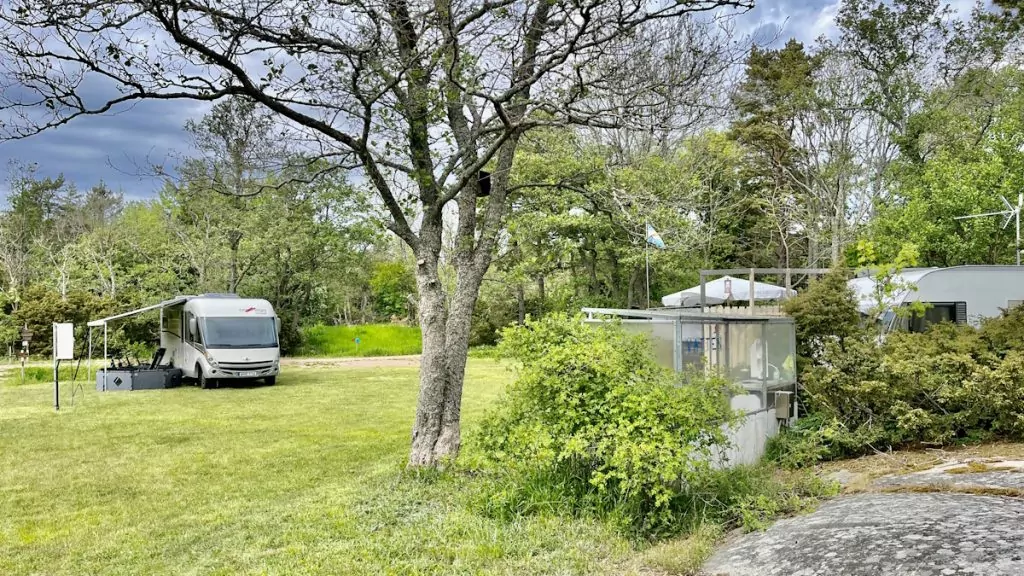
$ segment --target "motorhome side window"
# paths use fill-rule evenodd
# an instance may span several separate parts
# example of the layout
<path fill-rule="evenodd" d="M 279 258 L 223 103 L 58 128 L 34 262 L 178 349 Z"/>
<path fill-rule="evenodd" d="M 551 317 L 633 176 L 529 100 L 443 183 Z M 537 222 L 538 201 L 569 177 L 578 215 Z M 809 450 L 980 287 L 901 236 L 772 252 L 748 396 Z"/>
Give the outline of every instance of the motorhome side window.
<path fill-rule="evenodd" d="M 184 329 L 186 336 L 186 341 L 192 343 L 199 343 L 200 341 L 198 330 L 198 323 L 194 321 L 195 317 L 191 312 L 185 312 L 185 324 Z M 196 327 L 196 332 L 192 328 L 195 323 Z"/>
<path fill-rule="evenodd" d="M 910 319 L 909 324 L 909 330 L 913 332 L 924 332 L 930 325 L 942 322 L 948 322 L 960 324 L 966 324 L 966 303 L 962 302 L 946 302 L 942 303 L 931 303 L 922 316 L 915 316 Z"/>

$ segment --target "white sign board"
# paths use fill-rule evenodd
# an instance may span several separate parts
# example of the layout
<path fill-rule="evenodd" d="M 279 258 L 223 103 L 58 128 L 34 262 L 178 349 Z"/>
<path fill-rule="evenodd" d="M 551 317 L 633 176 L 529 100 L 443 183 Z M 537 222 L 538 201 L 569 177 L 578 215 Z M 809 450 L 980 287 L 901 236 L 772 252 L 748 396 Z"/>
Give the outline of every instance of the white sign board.
<path fill-rule="evenodd" d="M 74 360 L 74 327 L 72 323 L 53 323 L 53 342 L 54 358 L 57 360 Z"/>

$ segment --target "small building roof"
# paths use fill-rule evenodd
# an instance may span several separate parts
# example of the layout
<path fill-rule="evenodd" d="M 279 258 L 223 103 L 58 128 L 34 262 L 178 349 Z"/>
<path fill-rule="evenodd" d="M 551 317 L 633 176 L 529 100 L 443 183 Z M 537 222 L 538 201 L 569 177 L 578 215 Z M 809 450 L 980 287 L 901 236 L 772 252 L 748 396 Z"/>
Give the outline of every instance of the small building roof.
<path fill-rule="evenodd" d="M 612 316 L 623 318 L 649 319 L 653 320 L 658 319 L 668 321 L 679 319 L 686 323 L 732 323 L 736 324 L 749 323 L 793 323 L 793 318 L 784 316 L 749 315 L 703 313 L 690 309 L 670 308 L 639 310 L 629 309 L 595 308 L 586 307 L 581 309 L 588 317 L 599 316 Z"/>

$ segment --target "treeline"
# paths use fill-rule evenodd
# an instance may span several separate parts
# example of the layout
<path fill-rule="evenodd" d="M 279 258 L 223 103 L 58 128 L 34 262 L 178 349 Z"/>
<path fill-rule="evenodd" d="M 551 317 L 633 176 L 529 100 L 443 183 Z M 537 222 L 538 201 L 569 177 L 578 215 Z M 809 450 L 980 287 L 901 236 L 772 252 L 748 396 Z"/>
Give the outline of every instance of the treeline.
<path fill-rule="evenodd" d="M 376 226 L 365 194 L 345 181 L 345 174 L 290 156 L 290 150 L 271 150 L 271 127 L 252 105 L 237 100 L 217 105 L 203 121 L 187 125 L 199 153 L 182 161 L 178 172 L 152 200 L 128 201 L 101 183 L 83 193 L 61 178 L 39 178 L 31 168 L 12 166 L 6 209 L 0 215 L 0 264 L 4 273 L 0 338 L 18 349 L 23 326 L 33 331 L 32 354 L 49 354 L 50 323 L 69 320 L 79 326 L 82 345 L 86 321 L 158 302 L 176 295 L 231 292 L 270 300 L 282 319 L 282 343 L 287 350 L 296 347 L 305 325 L 411 320 L 416 287 L 407 260 L 399 245 Z M 149 314 L 117 324 L 113 334 L 115 348 L 156 341 L 157 316 Z"/>
<path fill-rule="evenodd" d="M 1024 186 L 1024 71 L 1021 67 L 1017 13 L 979 9 L 964 17 L 937 0 L 883 2 L 844 0 L 835 19 L 837 33 L 806 46 L 795 40 L 752 49 L 715 77 L 719 90 L 667 95 L 651 114 L 680 118 L 664 130 L 566 130 L 530 133 L 517 159 L 515 177 L 521 187 L 509 224 L 509 239 L 484 285 L 478 323 L 482 332 L 530 314 L 595 305 L 642 307 L 648 305 L 646 260 L 649 255 L 651 305 L 660 305 L 659 297 L 697 284 L 699 268 L 874 266 L 901 260 L 906 265 L 1014 264 L 1014 228 L 998 217 L 958 220 L 958 216 L 1005 210 L 1000 194 L 1015 204 Z M 657 229 L 667 246 L 664 251 L 645 246 L 646 223 Z M 702 69 L 731 56 L 726 45 L 718 45 Z M 717 106 L 711 115 L 697 116 L 689 98 Z M 743 73 L 730 83 L 730 73 L 738 69 Z"/>
<path fill-rule="evenodd" d="M 472 344 L 491 344 L 500 327 L 554 311 L 575 311 L 581 306 L 646 307 L 664 295 L 696 284 L 700 268 L 870 266 L 900 260 L 906 265 L 1013 264 L 1015 232 L 998 218 L 956 220 L 960 216 L 1004 209 L 1000 194 L 1015 202 L 1024 185 L 1024 100 L 1017 13 L 979 9 L 964 17 L 936 0 L 844 0 L 835 18 L 836 34 L 805 45 L 793 40 L 760 47 L 715 26 L 690 21 L 669 32 L 697 48 L 645 50 L 638 35 L 636 74 L 669 75 L 679 81 L 623 127 L 541 129 L 524 134 L 511 173 L 511 211 L 473 315 Z M 14 342 L 20 325 L 46 327 L 54 319 L 82 320 L 182 293 L 231 292 L 270 299 L 284 319 L 286 344 L 293 345 L 304 325 L 416 320 L 415 258 L 380 225 L 388 219 L 355 165 L 331 164 L 331 156 L 279 131 L 271 114 L 246 99 L 223 100 L 204 119 L 186 124 L 193 145 L 156 199 L 130 203 L 101 185 L 83 193 L 59 179 L 40 179 L 25 171 L 13 175 L 7 209 L 0 218 L 4 342 Z M 442 282 L 455 287 L 457 210 L 451 209 L 441 257 Z M 644 242 L 648 223 L 662 235 L 666 249 L 651 248 Z M 417 221 L 415 191 L 400 197 L 412 223 Z M 153 332 L 152 324 L 125 327 L 132 339 Z M 401 190 L 406 174 L 387 173 Z"/>

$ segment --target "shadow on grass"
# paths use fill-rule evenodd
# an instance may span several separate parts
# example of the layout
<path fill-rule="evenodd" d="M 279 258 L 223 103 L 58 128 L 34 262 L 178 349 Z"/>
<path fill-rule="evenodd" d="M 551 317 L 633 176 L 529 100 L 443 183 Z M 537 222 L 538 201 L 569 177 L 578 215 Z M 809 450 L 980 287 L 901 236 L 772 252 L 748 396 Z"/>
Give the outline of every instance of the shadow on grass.
<path fill-rule="evenodd" d="M 280 381 L 276 384 L 272 385 L 266 383 L 261 379 L 248 380 L 234 379 L 224 379 L 215 381 L 212 386 L 206 390 L 213 391 L 220 389 L 249 389 L 266 388 L 280 386 Z M 199 388 L 198 382 L 192 381 L 183 381 L 180 387 L 192 387 Z"/>

